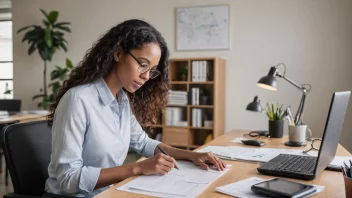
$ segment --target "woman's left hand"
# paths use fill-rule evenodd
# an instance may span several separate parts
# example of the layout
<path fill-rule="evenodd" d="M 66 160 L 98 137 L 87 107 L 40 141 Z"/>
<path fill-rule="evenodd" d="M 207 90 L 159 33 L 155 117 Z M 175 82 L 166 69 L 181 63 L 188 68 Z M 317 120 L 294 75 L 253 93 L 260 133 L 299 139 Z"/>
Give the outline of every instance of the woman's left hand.
<path fill-rule="evenodd" d="M 225 169 L 226 167 L 226 166 L 223 161 L 216 156 L 212 153 L 210 152 L 204 153 L 192 152 L 192 154 L 190 158 L 193 163 L 200 166 L 206 170 L 210 169 L 208 168 L 210 167 L 206 164 L 211 164 L 215 165 L 218 170 L 221 171 Z"/>

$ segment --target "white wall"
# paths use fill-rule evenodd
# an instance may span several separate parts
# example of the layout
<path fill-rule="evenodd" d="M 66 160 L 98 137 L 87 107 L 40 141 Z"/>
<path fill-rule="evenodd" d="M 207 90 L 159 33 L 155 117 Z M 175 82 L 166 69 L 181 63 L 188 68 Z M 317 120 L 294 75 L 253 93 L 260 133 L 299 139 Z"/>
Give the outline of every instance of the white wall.
<path fill-rule="evenodd" d="M 42 17 L 39 8 L 47 10 L 56 10 L 60 12 L 59 20 L 72 22 L 72 33 L 67 36 L 69 47 L 69 53 L 58 52 L 50 65 L 51 69 L 54 65 L 63 65 L 67 56 L 76 64 L 81 60 L 85 52 L 99 36 L 116 24 L 125 20 L 133 18 L 143 19 L 154 25 L 164 36 L 170 49 L 171 57 L 189 57 L 218 56 L 227 59 L 226 78 L 226 131 L 233 129 L 267 129 L 267 118 L 263 115 L 245 111 L 246 106 L 257 94 L 263 102 L 277 101 L 286 104 L 291 104 L 295 112 L 301 96 L 300 92 L 283 80 L 278 79 L 279 89 L 276 93 L 264 90 L 256 86 L 258 79 L 267 73 L 270 66 L 282 62 L 287 66 L 287 75 L 298 83 L 310 83 L 313 87 L 306 104 L 305 120 L 317 138 L 323 132 L 332 93 L 338 90 L 352 90 L 352 0 L 346 0 L 207 0 L 197 1 L 179 0 L 175 1 L 169 0 L 131 0 L 127 1 L 117 0 L 106 0 L 102 1 L 90 0 L 62 0 L 58 1 L 50 0 L 13 0 L 13 22 L 14 32 L 25 25 L 41 23 Z M 175 7 L 206 5 L 218 5 L 220 4 L 231 4 L 231 17 L 230 21 L 231 29 L 231 50 L 179 52 L 175 51 Z M 21 44 L 22 35 L 14 35 L 14 89 L 15 97 L 23 100 L 25 109 L 35 109 L 37 102 L 32 102 L 31 97 L 37 93 L 42 84 L 42 72 L 43 64 L 38 55 L 31 56 L 27 55 L 28 44 Z M 352 102 L 350 102 L 341 141 L 343 145 L 352 151 Z"/>

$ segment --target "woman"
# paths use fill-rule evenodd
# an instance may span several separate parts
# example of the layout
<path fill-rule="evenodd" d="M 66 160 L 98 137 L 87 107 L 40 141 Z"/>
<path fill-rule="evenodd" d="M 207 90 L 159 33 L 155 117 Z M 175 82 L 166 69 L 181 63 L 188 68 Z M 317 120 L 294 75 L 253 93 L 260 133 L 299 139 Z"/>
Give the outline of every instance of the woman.
<path fill-rule="evenodd" d="M 51 113 L 48 118 L 52 124 L 52 148 L 51 161 L 48 169 L 49 177 L 46 183 L 46 191 L 50 193 L 68 195 L 92 197 L 103 190 L 108 186 L 135 175 L 167 174 L 176 164 L 175 159 L 183 159 L 192 161 L 208 170 L 206 163 L 213 163 L 220 171 L 225 168 L 224 163 L 218 158 L 210 153 L 199 153 L 173 148 L 148 137 L 141 127 L 138 121 L 142 123 L 154 124 L 161 109 L 166 106 L 169 86 L 168 67 L 168 60 L 169 54 L 166 43 L 160 33 L 152 26 L 142 20 L 128 20 L 110 29 L 104 36 L 100 38 L 86 54 L 83 61 L 74 69 L 57 94 L 55 102 L 51 106 Z M 123 165 L 129 148 L 149 158 L 140 162 Z M 157 145 L 167 152 L 170 156 L 161 153 Z"/>

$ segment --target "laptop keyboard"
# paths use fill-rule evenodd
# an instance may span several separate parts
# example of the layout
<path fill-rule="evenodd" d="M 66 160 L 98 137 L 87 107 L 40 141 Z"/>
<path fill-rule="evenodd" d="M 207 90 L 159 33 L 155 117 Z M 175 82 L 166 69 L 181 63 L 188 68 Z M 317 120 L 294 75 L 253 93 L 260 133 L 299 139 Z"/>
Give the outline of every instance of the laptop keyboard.
<path fill-rule="evenodd" d="M 289 155 L 281 154 L 280 156 L 287 158 L 285 159 L 279 164 L 271 169 L 272 170 L 282 171 L 295 172 L 301 172 L 305 173 L 312 174 L 314 170 L 316 162 L 316 157 L 309 156 Z"/>

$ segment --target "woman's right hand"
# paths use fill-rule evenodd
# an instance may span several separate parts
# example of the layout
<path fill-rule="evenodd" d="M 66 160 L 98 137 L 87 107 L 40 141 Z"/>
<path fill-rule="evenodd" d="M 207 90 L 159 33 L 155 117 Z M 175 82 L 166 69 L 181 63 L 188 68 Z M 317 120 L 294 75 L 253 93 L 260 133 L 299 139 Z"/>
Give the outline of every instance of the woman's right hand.
<path fill-rule="evenodd" d="M 163 154 L 159 153 L 152 157 L 136 163 L 136 173 L 140 175 L 146 175 L 159 174 L 164 175 L 171 171 L 175 166 L 176 162 L 174 158 Z"/>

